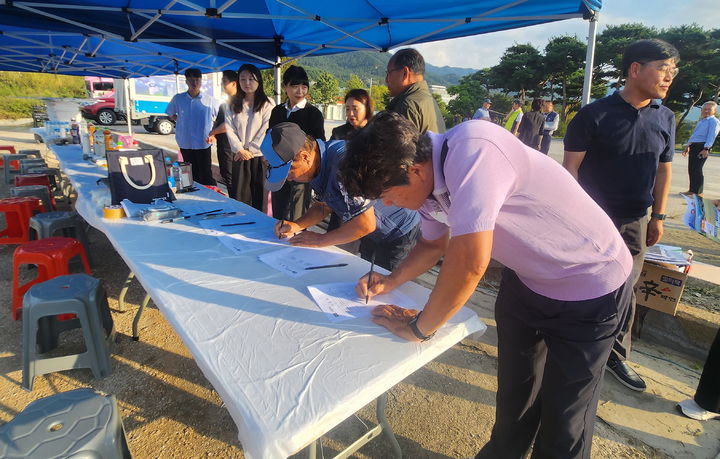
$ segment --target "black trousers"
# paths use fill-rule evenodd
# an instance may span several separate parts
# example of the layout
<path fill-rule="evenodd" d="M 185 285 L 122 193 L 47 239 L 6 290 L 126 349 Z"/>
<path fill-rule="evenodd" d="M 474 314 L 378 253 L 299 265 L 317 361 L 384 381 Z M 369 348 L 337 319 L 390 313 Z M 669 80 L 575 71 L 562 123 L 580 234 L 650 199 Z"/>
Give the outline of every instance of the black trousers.
<path fill-rule="evenodd" d="M 234 154 L 231 150 L 226 134 L 216 134 L 217 155 L 220 173 L 223 182 L 226 186 L 229 193 L 232 187 L 232 171 Z"/>
<path fill-rule="evenodd" d="M 264 188 L 265 173 L 266 167 L 262 157 L 255 157 L 249 160 L 243 160 L 233 161 L 231 170 L 232 174 L 231 185 L 228 189 L 230 197 L 237 200 L 245 203 L 263 212 L 267 211 L 267 192 Z"/>
<path fill-rule="evenodd" d="M 406 257 L 415 244 L 420 234 L 420 224 L 401 237 L 387 241 L 376 241 L 368 236 L 361 238 L 359 251 L 361 258 L 371 261 L 375 255 L 375 264 L 391 271 Z"/>
<path fill-rule="evenodd" d="M 647 233 L 647 216 L 640 217 L 642 218 L 618 219 L 612 218 L 633 258 L 633 265 L 629 281 L 630 285 L 634 286 L 639 278 L 641 273 L 644 261 L 644 255 L 647 249 L 646 241 Z M 636 310 L 636 297 L 633 289 L 631 289 L 631 298 L 627 316 L 617 337 L 613 346 L 612 354 L 620 360 L 626 360 L 629 356 L 631 349 L 631 332 Z"/>
<path fill-rule="evenodd" d="M 704 182 L 703 167 L 708 157 L 701 158 L 697 155 L 704 149 L 704 142 L 691 143 L 688 155 L 688 171 L 690 184 L 689 187 L 689 191 L 696 194 L 702 194 Z"/>
<path fill-rule="evenodd" d="M 311 189 L 309 185 L 304 183 L 299 183 L 286 181 L 282 188 L 276 192 L 272 192 L 272 200 L 273 218 L 294 221 L 304 215 L 311 203 Z"/>
<path fill-rule="evenodd" d="M 192 168 L 193 180 L 201 184 L 216 186 L 216 182 L 212 175 L 211 158 L 211 148 L 209 147 L 204 149 L 188 149 L 180 148 L 185 162 L 191 163 Z"/>
<path fill-rule="evenodd" d="M 496 396 L 496 419 L 490 440 L 475 458 L 512 459 L 523 459 L 534 442 L 532 458 L 565 459 L 590 458 L 595 417 L 603 371 L 615 337 L 626 314 L 631 286 L 627 283 L 616 291 L 598 298 L 581 301 L 559 301 L 537 294 L 524 285 L 512 270 L 505 269 L 495 307 L 498 336 L 498 390 Z"/>
<path fill-rule="evenodd" d="M 540 151 L 545 154 L 549 154 L 550 144 L 551 146 L 552 137 L 549 133 L 549 131 L 544 131 L 542 137 L 540 147 Z"/>
<path fill-rule="evenodd" d="M 720 413 L 720 329 L 719 329 L 709 352 L 694 398 L 697 403 L 704 409 L 711 412 Z"/>

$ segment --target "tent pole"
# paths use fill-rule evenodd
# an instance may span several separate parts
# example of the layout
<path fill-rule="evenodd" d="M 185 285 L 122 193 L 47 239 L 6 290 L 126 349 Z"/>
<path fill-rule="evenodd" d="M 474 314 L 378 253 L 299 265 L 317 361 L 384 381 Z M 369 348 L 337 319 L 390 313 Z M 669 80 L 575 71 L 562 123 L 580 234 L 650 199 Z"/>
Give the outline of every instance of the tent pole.
<path fill-rule="evenodd" d="M 583 89 L 581 104 L 583 106 L 590 102 L 593 71 L 597 28 L 597 22 L 599 13 L 595 11 L 589 19 L 589 27 L 587 48 L 586 57 L 586 62 L 584 78 Z"/>
<path fill-rule="evenodd" d="M 281 60 L 278 55 L 276 58 L 276 63 L 273 69 L 274 73 L 274 97 L 276 105 L 279 105 L 281 100 L 280 94 L 281 92 Z"/>
<path fill-rule="evenodd" d="M 132 136 L 133 133 L 132 128 L 132 109 L 130 105 L 130 94 L 129 96 L 130 88 L 130 84 L 129 80 L 126 76 L 123 80 L 124 88 L 124 98 L 126 113 L 127 127 L 128 131 L 128 135 Z"/>

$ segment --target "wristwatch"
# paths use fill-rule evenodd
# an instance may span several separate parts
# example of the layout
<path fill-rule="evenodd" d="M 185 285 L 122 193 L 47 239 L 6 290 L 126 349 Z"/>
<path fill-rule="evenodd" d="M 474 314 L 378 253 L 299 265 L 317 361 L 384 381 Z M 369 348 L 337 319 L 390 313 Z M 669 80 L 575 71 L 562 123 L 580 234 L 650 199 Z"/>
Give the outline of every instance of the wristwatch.
<path fill-rule="evenodd" d="M 666 214 L 662 214 L 656 213 L 652 212 L 654 213 L 651 213 L 651 218 L 653 218 L 657 220 L 661 220 L 661 221 L 666 219 Z"/>
<path fill-rule="evenodd" d="M 414 335 L 420 340 L 424 342 L 432 338 L 435 334 L 435 331 L 429 335 L 425 335 L 421 332 L 417 326 L 417 322 L 421 315 L 422 311 L 420 311 L 408 324 Z"/>

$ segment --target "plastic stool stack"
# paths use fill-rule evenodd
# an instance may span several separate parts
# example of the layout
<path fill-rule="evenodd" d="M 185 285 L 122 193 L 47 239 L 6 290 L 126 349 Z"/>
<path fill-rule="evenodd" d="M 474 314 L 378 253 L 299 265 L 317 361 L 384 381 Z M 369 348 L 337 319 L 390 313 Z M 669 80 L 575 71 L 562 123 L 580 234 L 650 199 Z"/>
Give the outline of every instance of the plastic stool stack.
<path fill-rule="evenodd" d="M 10 191 L 11 197 L 24 197 L 28 196 L 35 197 L 42 201 L 45 211 L 50 211 L 54 210 L 52 199 L 48 188 L 43 185 L 29 185 L 25 186 L 13 187 Z"/>
<path fill-rule="evenodd" d="M 84 220 L 75 211 L 53 211 L 35 215 L 31 218 L 29 223 L 30 229 L 34 232 L 37 239 L 43 239 L 55 236 L 57 232 L 62 232 L 62 237 L 69 237 L 77 239 L 83 244 L 88 260 L 91 260 L 89 242 L 85 228 Z"/>
<path fill-rule="evenodd" d="M 90 274 L 91 270 L 82 244 L 76 239 L 61 237 L 51 237 L 44 239 L 27 242 L 17 247 L 13 255 L 13 273 L 11 317 L 17 321 L 22 307 L 23 297 L 32 286 L 41 282 L 70 273 L 69 266 L 71 260 L 79 256 L 86 273 Z M 37 277 L 20 286 L 20 267 L 28 264 L 37 266 Z"/>
<path fill-rule="evenodd" d="M 114 327 L 105 292 L 100 281 L 86 274 L 74 274 L 58 277 L 32 286 L 25 296 L 23 303 L 23 387 L 28 390 L 32 390 L 34 377 L 49 373 L 78 368 L 90 368 L 95 378 L 102 378 L 109 375 L 112 371 L 110 356 L 115 334 Z M 61 332 L 79 325 L 82 330 L 86 350 L 82 353 L 49 358 L 40 358 L 38 348 L 51 344 L 57 345 L 57 336 Z M 40 321 L 57 320 L 56 315 L 73 314 L 78 317 L 61 325 L 53 329 Z"/>
<path fill-rule="evenodd" d="M 0 167 L 4 167 L 5 166 L 5 162 L 4 157 L 8 154 L 15 154 L 17 153 L 14 146 L 6 145 L 0 145 L 0 152 L 5 151 L 9 152 L 6 154 L 0 154 Z"/>
<path fill-rule="evenodd" d="M 3 230 L 0 230 L 0 244 L 20 244 L 29 240 L 29 220 L 35 213 L 43 211 L 43 205 L 41 201 L 34 197 L 20 197 L 12 198 L 0 199 L 0 213 L 4 213 L 6 226 Z"/>
<path fill-rule="evenodd" d="M 57 394 L 34 401 L 13 419 L 0 428 L 0 457 L 4 458 L 55 459 L 72 457 L 112 459 L 126 459 L 132 457 L 128 447 L 124 429 L 115 397 L 111 395 L 103 396 L 88 388 L 84 388 Z"/>
<path fill-rule="evenodd" d="M 28 174 L 29 169 L 37 167 L 47 167 L 47 163 L 43 159 L 31 158 L 26 158 L 19 161 L 20 170 L 20 174 Z"/>
<path fill-rule="evenodd" d="M 62 178 L 59 168 L 41 167 L 36 167 L 28 170 L 27 173 L 30 174 L 40 174 L 47 175 L 50 181 L 51 185 L 55 190 L 59 190 Z"/>
<path fill-rule="evenodd" d="M 12 184 L 14 179 L 13 176 L 13 169 L 19 172 L 20 167 L 19 164 L 19 160 L 27 158 L 29 156 L 26 154 L 12 154 L 8 155 L 3 156 L 5 162 L 4 173 L 4 177 L 5 183 Z"/>

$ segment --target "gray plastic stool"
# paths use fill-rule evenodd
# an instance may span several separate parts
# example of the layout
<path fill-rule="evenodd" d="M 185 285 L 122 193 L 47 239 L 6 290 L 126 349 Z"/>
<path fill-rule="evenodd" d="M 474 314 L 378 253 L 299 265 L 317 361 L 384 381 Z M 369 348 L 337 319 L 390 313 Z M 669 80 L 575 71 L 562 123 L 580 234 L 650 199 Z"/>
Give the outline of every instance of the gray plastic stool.
<path fill-rule="evenodd" d="M 18 154 L 24 154 L 28 156 L 26 157 L 33 158 L 41 158 L 42 156 L 40 150 L 34 149 L 24 149 L 19 151 L 18 150 Z"/>
<path fill-rule="evenodd" d="M 0 458 L 21 458 L 42 459 L 74 457 L 112 459 L 131 458 L 122 422 L 115 397 L 111 395 L 104 396 L 86 387 L 53 395 L 33 401 L 11 421 L 0 427 Z"/>
<path fill-rule="evenodd" d="M 15 160 L 19 160 L 27 158 L 29 156 L 26 154 L 6 154 L 8 155 L 3 155 L 4 163 L 5 164 L 4 169 L 4 179 L 7 184 L 14 183 L 14 179 L 13 174 L 16 173 L 11 171 L 10 162 Z"/>
<path fill-rule="evenodd" d="M 60 190 L 60 185 L 62 178 L 60 171 L 58 168 L 43 167 L 29 168 L 27 172 L 29 174 L 44 174 L 48 176 L 50 180 L 51 186 L 56 190 Z"/>
<path fill-rule="evenodd" d="M 11 188 L 10 193 L 11 197 L 24 197 L 29 196 L 36 197 L 43 201 L 43 205 L 46 211 L 52 211 L 53 208 L 49 189 L 44 185 L 27 185 Z"/>
<path fill-rule="evenodd" d="M 31 392 L 34 377 L 53 372 L 79 368 L 90 368 L 96 378 L 103 378 L 112 372 L 110 357 L 111 349 L 114 340 L 115 332 L 105 292 L 100 281 L 86 274 L 73 274 L 58 277 L 33 285 L 24 296 L 23 303 L 23 378 L 22 387 Z M 48 358 L 39 358 L 38 345 L 43 339 L 38 340 L 38 332 L 47 332 L 46 323 L 41 327 L 39 322 L 51 315 L 55 321 L 58 314 L 75 314 L 82 329 L 86 351 L 80 354 Z"/>
<path fill-rule="evenodd" d="M 35 231 L 36 239 L 42 239 L 55 236 L 57 231 L 62 231 L 62 236 L 75 238 L 81 242 L 85 249 L 88 260 L 92 265 L 92 259 L 87 234 L 85 230 L 85 222 L 75 211 L 51 211 L 37 214 L 30 218 L 29 223 L 30 229 Z"/>
<path fill-rule="evenodd" d="M 21 159 L 19 163 L 20 167 L 20 174 L 28 174 L 29 169 L 39 167 L 48 167 L 47 163 L 43 159 L 25 158 L 26 159 Z"/>

